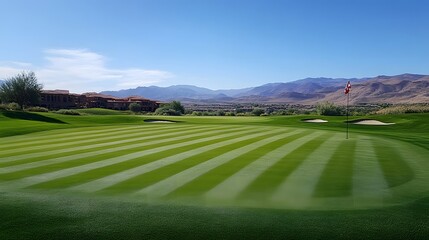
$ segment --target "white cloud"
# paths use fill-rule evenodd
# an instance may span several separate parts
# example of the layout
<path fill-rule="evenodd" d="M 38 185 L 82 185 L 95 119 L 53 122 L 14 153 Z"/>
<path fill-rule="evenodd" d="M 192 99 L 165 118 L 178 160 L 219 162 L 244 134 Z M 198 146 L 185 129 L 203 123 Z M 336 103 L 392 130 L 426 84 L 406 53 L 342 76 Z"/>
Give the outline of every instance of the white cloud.
<path fill-rule="evenodd" d="M 45 89 L 66 89 L 78 93 L 94 91 L 98 92 L 105 90 L 117 90 L 125 88 L 131 88 L 160 82 L 172 77 L 171 73 L 159 70 L 150 70 L 137 68 L 119 69 L 108 68 L 106 65 L 107 59 L 103 55 L 83 49 L 50 49 L 45 51 L 45 57 L 46 63 L 42 66 L 34 66 L 28 63 L 16 62 L 0 62 L 0 78 L 5 78 L 10 77 L 24 70 L 30 70 L 35 72 L 39 82 L 43 84 Z"/>
<path fill-rule="evenodd" d="M 30 63 L 16 62 L 11 61 L 9 62 L 0 62 L 0 79 L 6 79 L 10 77 L 14 76 L 23 71 L 30 70 L 32 69 L 32 65 Z"/>

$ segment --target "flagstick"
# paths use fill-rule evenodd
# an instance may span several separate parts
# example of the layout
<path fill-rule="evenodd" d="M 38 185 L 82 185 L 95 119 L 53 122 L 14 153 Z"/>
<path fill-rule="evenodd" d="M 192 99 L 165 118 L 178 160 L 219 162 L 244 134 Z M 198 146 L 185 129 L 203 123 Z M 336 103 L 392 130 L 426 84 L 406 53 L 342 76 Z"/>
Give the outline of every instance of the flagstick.
<path fill-rule="evenodd" d="M 347 126 L 346 129 L 346 139 L 348 139 L 349 123 L 349 99 L 350 92 L 348 92 L 347 95 L 347 101 L 346 114 L 347 118 L 346 125 Z"/>

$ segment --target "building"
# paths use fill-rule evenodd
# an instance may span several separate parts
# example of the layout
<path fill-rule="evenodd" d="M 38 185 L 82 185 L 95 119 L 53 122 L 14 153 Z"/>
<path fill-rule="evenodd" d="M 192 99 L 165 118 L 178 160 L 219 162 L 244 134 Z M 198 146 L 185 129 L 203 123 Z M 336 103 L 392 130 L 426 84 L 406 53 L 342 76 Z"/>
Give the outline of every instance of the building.
<path fill-rule="evenodd" d="M 140 97 L 117 98 L 112 96 L 102 94 L 94 93 L 75 94 L 71 94 L 68 90 L 43 90 L 41 94 L 41 102 L 40 106 L 45 107 L 49 109 L 65 109 L 88 108 L 104 108 L 118 110 L 128 110 L 131 103 L 137 103 L 141 105 L 142 111 L 151 112 L 155 111 L 159 106 L 158 102 Z"/>
<path fill-rule="evenodd" d="M 40 106 L 45 107 L 49 109 L 62 109 L 77 108 L 81 108 L 85 106 L 86 102 L 86 96 L 84 95 L 74 94 L 70 94 L 68 90 L 43 90 L 41 94 L 41 102 Z"/>

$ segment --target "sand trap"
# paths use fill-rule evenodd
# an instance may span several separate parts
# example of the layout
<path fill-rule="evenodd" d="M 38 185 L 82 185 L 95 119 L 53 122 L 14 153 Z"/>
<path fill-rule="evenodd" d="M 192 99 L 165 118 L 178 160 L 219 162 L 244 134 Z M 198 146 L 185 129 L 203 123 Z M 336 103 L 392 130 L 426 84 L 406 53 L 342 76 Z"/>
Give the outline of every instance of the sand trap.
<path fill-rule="evenodd" d="M 144 122 L 151 123 L 176 123 L 175 121 L 163 120 L 157 120 L 148 119 L 144 120 Z"/>
<path fill-rule="evenodd" d="M 303 122 L 316 123 L 324 123 L 328 122 L 327 120 L 319 119 L 305 119 L 307 120 L 303 120 Z"/>
<path fill-rule="evenodd" d="M 355 122 L 352 124 L 365 125 L 391 125 L 396 123 L 386 123 L 376 120 L 362 120 L 360 121 Z"/>

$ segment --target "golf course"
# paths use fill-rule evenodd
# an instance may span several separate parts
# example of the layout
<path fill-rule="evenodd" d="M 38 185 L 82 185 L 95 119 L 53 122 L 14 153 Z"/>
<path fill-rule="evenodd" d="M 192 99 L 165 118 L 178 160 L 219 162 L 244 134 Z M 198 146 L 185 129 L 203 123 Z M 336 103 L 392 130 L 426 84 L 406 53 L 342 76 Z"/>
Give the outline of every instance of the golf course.
<path fill-rule="evenodd" d="M 429 233 L 429 114 L 382 115 L 350 117 L 349 132 L 347 139 L 345 117 L 309 116 L 228 117 L 160 116 L 129 115 L 110 110 L 90 109 L 78 116 L 0 110 L 0 239 L 210 239 L 425 239 Z M 377 119 L 382 125 L 354 124 Z M 320 118 L 324 120 L 305 121 Z"/>

